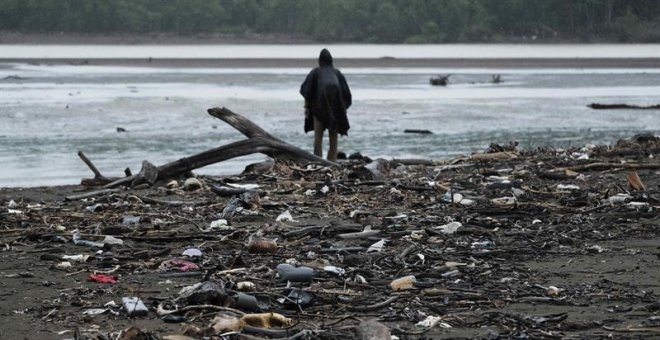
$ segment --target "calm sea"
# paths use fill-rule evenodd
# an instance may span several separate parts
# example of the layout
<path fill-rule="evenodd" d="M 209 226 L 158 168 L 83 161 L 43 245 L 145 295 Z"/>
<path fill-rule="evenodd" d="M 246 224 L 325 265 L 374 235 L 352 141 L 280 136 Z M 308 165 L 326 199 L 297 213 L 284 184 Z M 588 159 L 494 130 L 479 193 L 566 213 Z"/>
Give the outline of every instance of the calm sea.
<path fill-rule="evenodd" d="M 244 115 L 283 140 L 310 150 L 312 136 L 302 131 L 302 99 L 297 91 L 308 68 L 166 68 L 32 64 L 18 62 L 0 64 L 0 187 L 74 184 L 92 174 L 75 154 L 82 149 L 107 176 L 120 176 L 126 166 L 138 172 L 142 160 L 147 159 L 157 165 L 244 138 L 230 127 L 205 113 L 208 107 L 224 106 Z M 592 102 L 648 105 L 660 103 L 660 66 L 651 69 L 523 69 L 342 68 L 352 89 L 355 103 L 348 112 L 351 125 L 348 138 L 340 138 L 340 150 L 348 153 L 359 152 L 373 158 L 446 158 L 485 149 L 491 142 L 506 143 L 515 139 L 524 148 L 610 143 L 640 132 L 660 133 L 660 111 L 609 110 L 595 111 L 585 106 Z M 442 56 L 456 58 L 483 58 L 485 53 L 491 58 L 595 58 L 660 57 L 658 45 L 452 45 L 403 46 L 399 45 L 331 45 L 331 49 L 341 69 L 341 58 L 432 58 Z M 313 58 L 321 47 L 313 45 L 131 46 L 55 46 L 0 45 L 0 58 L 22 59 L 37 58 L 298 58 L 302 55 Z M 265 159 L 263 155 L 253 155 L 210 166 L 196 172 L 207 174 L 238 174 L 246 164 Z M 429 77 L 437 74 L 451 74 L 448 87 L 429 86 Z M 434 134 L 418 135 L 404 133 L 405 128 L 430 130 Z M 492 84 L 493 74 L 501 75 L 502 83 Z M 119 126 L 127 132 L 116 132 Z"/>

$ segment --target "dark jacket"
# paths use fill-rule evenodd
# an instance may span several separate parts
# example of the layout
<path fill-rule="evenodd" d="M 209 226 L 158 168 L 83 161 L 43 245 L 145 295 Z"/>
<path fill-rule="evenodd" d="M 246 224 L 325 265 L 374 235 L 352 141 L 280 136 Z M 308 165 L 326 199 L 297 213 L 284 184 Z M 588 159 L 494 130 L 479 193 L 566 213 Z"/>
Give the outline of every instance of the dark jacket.
<path fill-rule="evenodd" d="M 306 132 L 314 130 L 314 122 L 313 117 L 316 117 L 322 125 L 330 131 L 345 135 L 350 128 L 346 111 L 352 103 L 352 98 L 351 93 L 345 78 L 341 72 L 333 67 L 332 62 L 332 57 L 328 51 L 323 49 L 319 58 L 319 67 L 314 68 L 307 76 L 300 89 L 300 93 L 305 99 L 305 107 L 309 109 L 311 116 L 305 119 L 304 130 Z"/>

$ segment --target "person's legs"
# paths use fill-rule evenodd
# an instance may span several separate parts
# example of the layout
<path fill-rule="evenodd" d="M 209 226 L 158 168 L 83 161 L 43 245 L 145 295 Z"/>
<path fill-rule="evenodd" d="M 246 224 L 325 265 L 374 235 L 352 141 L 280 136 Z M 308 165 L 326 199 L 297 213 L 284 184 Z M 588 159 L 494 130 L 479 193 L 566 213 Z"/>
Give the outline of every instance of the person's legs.
<path fill-rule="evenodd" d="M 330 132 L 329 130 L 329 148 L 327 158 L 330 161 L 335 162 L 337 159 L 337 155 L 338 149 L 337 151 L 338 141 L 338 134 L 335 130 L 335 132 Z"/>
<path fill-rule="evenodd" d="M 314 154 L 319 157 L 323 157 L 322 148 L 322 143 L 323 139 L 324 129 L 322 125 L 319 120 L 315 117 L 314 118 Z"/>

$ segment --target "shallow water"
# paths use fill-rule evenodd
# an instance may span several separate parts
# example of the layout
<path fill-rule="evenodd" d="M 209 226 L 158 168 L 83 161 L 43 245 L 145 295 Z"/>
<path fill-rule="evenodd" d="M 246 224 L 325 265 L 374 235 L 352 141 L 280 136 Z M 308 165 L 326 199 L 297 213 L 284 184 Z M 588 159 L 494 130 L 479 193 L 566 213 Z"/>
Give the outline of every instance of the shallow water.
<path fill-rule="evenodd" d="M 165 68 L 0 64 L 0 163 L 0 187 L 74 184 L 91 173 L 75 154 L 79 150 L 84 151 L 106 176 L 120 176 L 126 166 L 137 172 L 143 159 L 160 164 L 244 138 L 230 127 L 205 113 L 208 107 L 224 106 L 246 116 L 275 135 L 293 144 L 310 150 L 312 136 L 302 132 L 302 100 L 297 91 L 308 69 L 282 68 L 235 69 Z M 553 69 L 513 70 L 466 69 L 348 68 L 343 70 L 353 91 L 354 103 L 349 112 L 351 127 L 348 138 L 340 138 L 340 150 L 349 154 L 358 151 L 370 157 L 401 158 L 407 157 L 444 158 L 485 149 L 491 142 L 506 143 L 515 139 L 524 147 L 582 145 L 588 143 L 610 143 L 643 131 L 658 133 L 660 129 L 660 111 L 611 110 L 597 111 L 585 107 L 592 102 L 648 105 L 660 103 L 660 69 Z M 240 172 L 246 164 L 265 159 L 263 155 L 252 155 L 197 170 L 206 174 L 231 174 Z M 451 73 L 449 87 L 435 87 L 428 84 L 430 75 Z M 403 129 L 423 129 L 433 131 L 431 135 L 405 134 Z M 492 74 L 501 74 L 504 83 L 490 84 Z M 126 128 L 127 132 L 118 134 L 116 127 Z"/>

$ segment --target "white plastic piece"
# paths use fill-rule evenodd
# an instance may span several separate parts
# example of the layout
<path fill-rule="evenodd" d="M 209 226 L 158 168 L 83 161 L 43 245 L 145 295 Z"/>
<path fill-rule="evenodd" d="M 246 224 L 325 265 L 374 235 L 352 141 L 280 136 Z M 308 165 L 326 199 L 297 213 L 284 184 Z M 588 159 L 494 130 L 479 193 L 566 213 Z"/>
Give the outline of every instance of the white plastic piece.
<path fill-rule="evenodd" d="M 102 242 L 105 244 L 118 245 L 123 245 L 123 240 L 120 239 L 113 236 L 107 235 L 105 237 Z"/>
<path fill-rule="evenodd" d="M 122 303 L 123 307 L 129 316 L 144 316 L 148 314 L 148 309 L 141 300 L 137 297 L 122 297 Z"/>
<path fill-rule="evenodd" d="M 427 318 L 417 323 L 416 326 L 422 328 L 431 328 L 437 325 L 441 327 L 442 328 L 452 328 L 452 326 L 447 323 L 443 322 L 441 322 L 442 318 L 441 317 L 431 316 L 427 316 Z"/>
<path fill-rule="evenodd" d="M 557 189 L 562 190 L 580 190 L 580 187 L 576 185 L 568 184 L 570 185 L 558 184 L 557 187 Z"/>
<path fill-rule="evenodd" d="M 336 274 L 341 276 L 345 274 L 345 270 L 342 268 L 334 266 L 325 266 L 323 269 L 324 271 Z"/>
<path fill-rule="evenodd" d="M 287 210 L 282 213 L 276 218 L 276 222 L 296 222 L 293 218 L 289 210 Z"/>
<path fill-rule="evenodd" d="M 385 239 L 381 239 L 381 240 L 371 245 L 367 250 L 367 252 L 381 252 L 384 248 L 386 240 Z"/>
<path fill-rule="evenodd" d="M 463 225 L 459 222 L 453 222 L 446 224 L 432 228 L 438 230 L 442 233 L 447 234 L 452 234 L 456 232 Z"/>
<path fill-rule="evenodd" d="M 228 183 L 225 185 L 235 188 L 237 188 L 249 190 L 255 190 L 259 188 L 260 186 L 257 184 L 244 184 L 232 183 Z"/>

